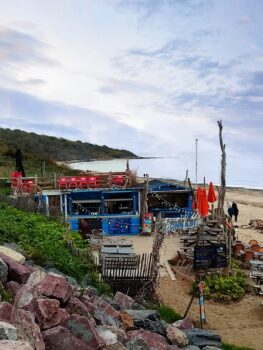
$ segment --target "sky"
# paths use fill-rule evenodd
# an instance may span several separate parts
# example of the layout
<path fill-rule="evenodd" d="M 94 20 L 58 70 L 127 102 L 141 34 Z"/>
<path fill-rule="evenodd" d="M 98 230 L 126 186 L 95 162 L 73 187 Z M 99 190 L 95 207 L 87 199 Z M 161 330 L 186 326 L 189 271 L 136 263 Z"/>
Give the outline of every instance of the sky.
<path fill-rule="evenodd" d="M 243 178 L 255 177 L 255 172 L 263 174 L 263 121 L 263 0 L 4 0 L 0 0 L 0 127 L 17 129 L 130 150 L 140 156 L 166 156 L 177 157 L 193 175 L 196 153 L 196 139 L 198 139 L 198 164 L 202 175 L 209 171 L 217 181 L 220 175 L 220 151 L 217 120 L 223 120 L 223 140 L 226 145 L 227 163 L 227 174 L 242 174 Z"/>

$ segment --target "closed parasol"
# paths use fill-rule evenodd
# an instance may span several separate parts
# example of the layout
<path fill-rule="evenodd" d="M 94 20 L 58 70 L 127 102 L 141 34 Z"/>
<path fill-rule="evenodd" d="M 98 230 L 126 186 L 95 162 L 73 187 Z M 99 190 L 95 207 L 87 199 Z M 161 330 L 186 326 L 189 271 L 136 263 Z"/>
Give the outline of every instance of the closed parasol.
<path fill-rule="evenodd" d="M 208 192 L 208 202 L 212 203 L 216 201 L 217 200 L 216 196 L 212 182 L 210 182 Z"/>

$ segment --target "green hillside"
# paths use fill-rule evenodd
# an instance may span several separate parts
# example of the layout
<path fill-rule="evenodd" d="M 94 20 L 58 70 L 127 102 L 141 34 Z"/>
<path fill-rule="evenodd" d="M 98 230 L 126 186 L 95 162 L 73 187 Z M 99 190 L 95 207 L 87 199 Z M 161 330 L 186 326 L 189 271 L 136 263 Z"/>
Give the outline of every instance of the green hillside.
<path fill-rule="evenodd" d="M 54 161 L 63 161 L 76 160 L 87 161 L 93 159 L 135 158 L 137 156 L 127 150 L 119 149 L 114 149 L 104 145 L 102 146 L 97 145 L 86 142 L 76 141 L 72 141 L 52 136 L 40 135 L 19 130 L 13 130 L 0 128 L 0 156 L 5 157 L 14 157 L 15 155 L 16 148 L 20 148 L 23 154 L 24 159 L 33 158 L 50 159 Z"/>

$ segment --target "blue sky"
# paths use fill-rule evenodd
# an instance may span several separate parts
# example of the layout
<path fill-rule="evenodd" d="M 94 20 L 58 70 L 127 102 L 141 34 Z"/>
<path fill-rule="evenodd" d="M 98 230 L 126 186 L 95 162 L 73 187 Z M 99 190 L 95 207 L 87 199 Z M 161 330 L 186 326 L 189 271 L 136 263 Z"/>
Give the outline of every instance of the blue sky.
<path fill-rule="evenodd" d="M 220 153 L 217 120 L 223 121 L 229 173 L 241 172 L 248 177 L 256 171 L 263 173 L 262 151 L 263 83 L 263 0 L 52 0 L 0 0 L 0 127 L 14 128 L 131 150 L 137 154 L 151 156 L 180 156 L 187 168 L 194 164 L 195 150 L 195 138 L 199 138 L 198 145 L 199 161 L 204 173 L 212 167 L 217 180 L 220 164 Z"/>

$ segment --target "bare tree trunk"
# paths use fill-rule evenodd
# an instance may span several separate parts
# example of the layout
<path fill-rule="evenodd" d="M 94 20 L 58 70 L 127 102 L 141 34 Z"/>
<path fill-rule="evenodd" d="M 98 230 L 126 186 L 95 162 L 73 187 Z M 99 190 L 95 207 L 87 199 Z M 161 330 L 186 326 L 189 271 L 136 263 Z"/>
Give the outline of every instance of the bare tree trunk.
<path fill-rule="evenodd" d="M 224 205 L 226 186 L 225 176 L 226 170 L 226 154 L 225 149 L 226 145 L 224 143 L 223 145 L 222 131 L 223 127 L 222 120 L 218 121 L 217 121 L 219 128 L 219 138 L 221 150 L 222 151 L 221 158 L 221 185 L 219 190 L 218 203 L 218 213 L 221 218 L 225 217 L 224 216 Z"/>

